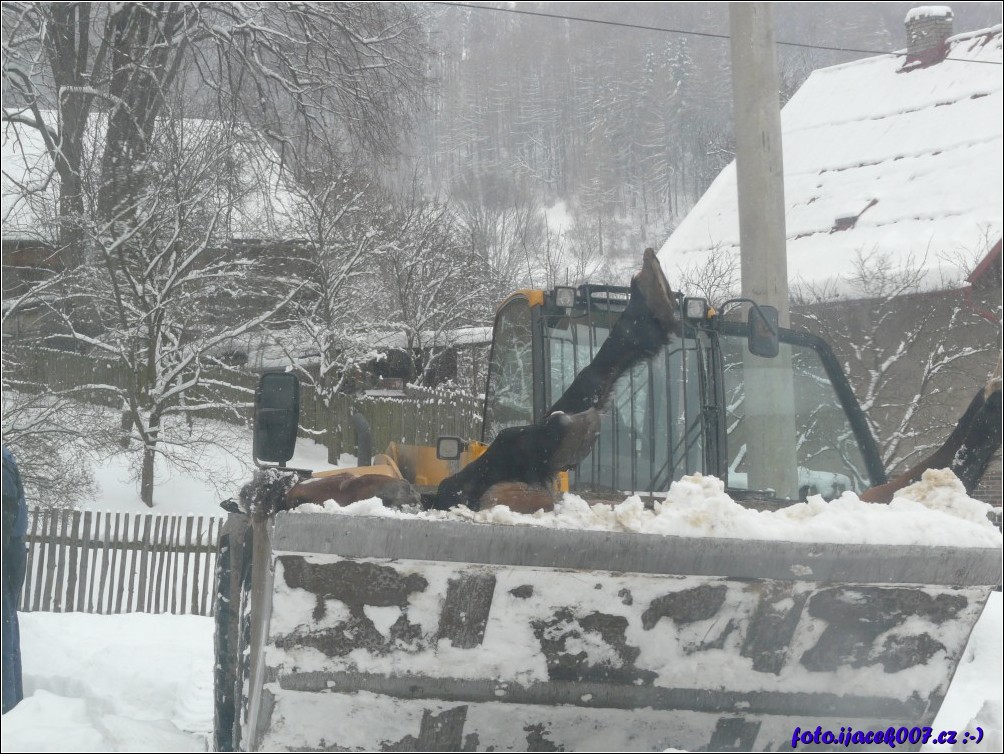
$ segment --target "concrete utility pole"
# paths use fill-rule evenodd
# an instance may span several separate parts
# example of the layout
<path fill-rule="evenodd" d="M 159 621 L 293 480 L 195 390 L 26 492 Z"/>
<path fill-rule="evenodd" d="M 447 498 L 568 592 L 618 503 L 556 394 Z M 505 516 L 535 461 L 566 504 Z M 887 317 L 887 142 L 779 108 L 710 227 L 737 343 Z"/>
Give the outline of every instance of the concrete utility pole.
<path fill-rule="evenodd" d="M 731 2 L 730 7 L 730 26 L 741 258 L 741 295 L 777 308 L 781 326 L 788 327 L 789 319 L 782 150 L 778 77 L 771 4 L 766 2 Z M 746 352 L 744 360 L 745 403 L 745 435 L 749 460 L 749 485 L 751 489 L 773 489 L 778 497 L 793 498 L 798 494 L 798 480 L 795 444 L 795 416 L 790 351 L 783 348 L 776 359 L 762 359 Z"/>
<path fill-rule="evenodd" d="M 766 2 L 731 2 L 730 7 L 731 50 L 741 250 L 742 295 L 778 308 L 782 326 L 788 326 L 789 322 L 782 146 L 778 77 L 771 4 Z"/>

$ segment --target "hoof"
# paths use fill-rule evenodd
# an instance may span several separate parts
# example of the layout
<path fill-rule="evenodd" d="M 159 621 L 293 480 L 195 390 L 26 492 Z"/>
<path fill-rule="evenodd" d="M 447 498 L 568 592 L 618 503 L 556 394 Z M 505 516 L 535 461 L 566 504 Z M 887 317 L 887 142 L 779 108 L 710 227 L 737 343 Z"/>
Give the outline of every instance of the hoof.
<path fill-rule="evenodd" d="M 590 453 L 600 432 L 600 412 L 595 408 L 591 408 L 577 414 L 566 414 L 560 411 L 551 413 L 545 420 L 545 430 L 552 439 L 547 444 L 548 449 L 553 447 L 549 461 L 549 467 L 553 472 L 563 471 L 575 466 Z"/>
<path fill-rule="evenodd" d="M 632 277 L 632 299 L 637 292 L 644 307 L 657 322 L 666 336 L 682 334 L 681 322 L 677 304 L 673 293 L 653 249 L 648 247 L 644 252 L 642 269 Z"/>

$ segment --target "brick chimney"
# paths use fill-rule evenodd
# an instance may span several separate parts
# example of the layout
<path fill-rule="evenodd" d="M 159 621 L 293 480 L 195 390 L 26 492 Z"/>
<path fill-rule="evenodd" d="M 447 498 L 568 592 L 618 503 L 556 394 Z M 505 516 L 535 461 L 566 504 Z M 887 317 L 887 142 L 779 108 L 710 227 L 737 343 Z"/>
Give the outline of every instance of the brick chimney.
<path fill-rule="evenodd" d="M 953 12 L 949 6 L 920 6 L 912 9 L 906 15 L 905 22 L 907 37 L 907 52 L 906 65 L 917 63 L 928 65 L 939 62 L 945 57 L 947 51 L 946 40 L 953 34 Z"/>

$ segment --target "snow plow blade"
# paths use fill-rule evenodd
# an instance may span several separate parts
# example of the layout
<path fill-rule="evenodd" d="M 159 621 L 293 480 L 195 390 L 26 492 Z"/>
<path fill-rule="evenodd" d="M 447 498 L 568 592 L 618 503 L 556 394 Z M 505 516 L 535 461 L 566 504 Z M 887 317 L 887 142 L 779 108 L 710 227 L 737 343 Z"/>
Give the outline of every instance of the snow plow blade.
<path fill-rule="evenodd" d="M 813 544 L 681 537 L 319 514 L 284 513 L 250 524 L 246 516 L 232 515 L 224 532 L 217 620 L 216 750 L 524 751 L 531 750 L 791 750 L 794 730 L 910 730 L 932 725 L 975 622 L 1002 574 L 999 548 Z M 848 748 L 837 743 L 799 748 Z M 896 749 L 919 749 L 908 740 Z"/>

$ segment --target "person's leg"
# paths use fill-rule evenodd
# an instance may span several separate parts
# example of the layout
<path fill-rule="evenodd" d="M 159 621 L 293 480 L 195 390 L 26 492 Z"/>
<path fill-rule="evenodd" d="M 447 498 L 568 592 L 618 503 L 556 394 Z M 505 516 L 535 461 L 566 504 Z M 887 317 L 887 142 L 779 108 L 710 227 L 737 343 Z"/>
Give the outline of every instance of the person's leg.
<path fill-rule="evenodd" d="M 3 593 L 2 657 L 2 701 L 3 713 L 7 712 L 23 699 L 22 673 L 19 634 L 19 624 L 14 600 L 7 586 L 5 578 Z"/>

